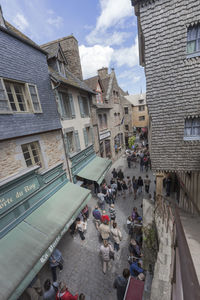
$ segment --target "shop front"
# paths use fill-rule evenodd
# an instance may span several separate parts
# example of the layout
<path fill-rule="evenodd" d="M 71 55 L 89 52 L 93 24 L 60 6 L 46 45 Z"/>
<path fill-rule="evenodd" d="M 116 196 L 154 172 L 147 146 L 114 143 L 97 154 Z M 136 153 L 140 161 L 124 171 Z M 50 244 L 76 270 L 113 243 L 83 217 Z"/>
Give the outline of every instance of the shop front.
<path fill-rule="evenodd" d="M 91 196 L 89 190 L 80 187 L 68 181 L 65 171 L 62 168 L 62 164 L 58 164 L 52 168 L 42 173 L 38 173 L 38 167 L 34 167 L 27 170 L 22 174 L 10 178 L 1 183 L 0 188 L 0 263 L 1 272 L 0 277 L 1 284 L 0 299 L 9 299 L 11 300 L 18 299 L 20 296 L 47 261 L 49 257 L 62 237 L 87 203 Z"/>

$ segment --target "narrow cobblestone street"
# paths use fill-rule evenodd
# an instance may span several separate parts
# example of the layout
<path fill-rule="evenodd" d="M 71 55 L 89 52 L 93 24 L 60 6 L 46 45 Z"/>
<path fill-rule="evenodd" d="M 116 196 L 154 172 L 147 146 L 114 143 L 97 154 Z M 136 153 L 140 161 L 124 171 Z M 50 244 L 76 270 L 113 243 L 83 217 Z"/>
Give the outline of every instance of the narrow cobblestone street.
<path fill-rule="evenodd" d="M 120 245 L 120 250 L 112 264 L 112 268 L 104 275 L 102 271 L 102 262 L 99 253 L 100 246 L 99 235 L 94 225 L 91 212 L 94 208 L 97 201 L 97 197 L 92 197 L 88 205 L 90 210 L 90 214 L 88 222 L 88 227 L 85 241 L 82 242 L 78 234 L 73 239 L 68 232 L 62 239 L 58 245 L 57 248 L 62 252 L 64 260 L 64 268 L 60 273 L 58 270 L 58 281 L 63 280 L 66 282 L 69 289 L 72 293 L 84 293 L 87 300 L 112 300 L 116 299 L 116 292 L 113 288 L 113 282 L 116 275 L 121 274 L 124 268 L 129 266 L 127 259 L 128 257 L 128 248 L 129 240 L 126 228 L 126 219 L 131 213 L 134 206 L 138 207 L 139 214 L 142 214 L 141 204 L 144 194 L 143 190 L 143 194 L 136 198 L 138 199 L 133 201 L 133 194 L 129 195 L 124 199 L 118 196 L 115 205 L 117 216 L 116 220 L 122 233 L 122 241 Z M 136 177 L 140 176 L 144 179 L 147 173 L 151 180 L 150 192 L 153 194 L 154 188 L 155 187 L 153 175 L 151 171 L 145 172 L 139 172 L 139 164 L 134 168 L 129 169 L 127 166 L 127 162 L 125 157 L 121 157 L 118 161 L 115 162 L 107 174 L 105 179 L 108 183 L 111 177 L 111 173 L 114 167 L 118 170 L 122 169 L 125 177 L 136 175 Z M 51 278 L 51 274 L 50 269 L 47 263 L 40 273 L 42 284 L 46 278 Z M 108 211 L 108 204 L 106 208 Z"/>

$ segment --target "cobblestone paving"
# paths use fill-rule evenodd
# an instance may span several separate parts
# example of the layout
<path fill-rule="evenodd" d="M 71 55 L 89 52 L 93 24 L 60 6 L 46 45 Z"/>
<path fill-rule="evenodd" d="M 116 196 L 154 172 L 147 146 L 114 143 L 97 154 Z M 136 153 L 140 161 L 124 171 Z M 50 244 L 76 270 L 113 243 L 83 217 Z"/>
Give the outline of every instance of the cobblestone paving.
<path fill-rule="evenodd" d="M 140 214 L 142 214 L 141 204 L 144 194 L 139 196 L 137 200 L 133 200 L 133 195 L 128 195 L 125 200 L 121 197 L 117 198 L 115 206 L 117 215 L 116 220 L 118 224 L 118 227 L 122 232 L 123 237 L 120 246 L 119 254 L 113 262 L 111 269 L 104 275 L 102 271 L 102 262 L 99 253 L 100 246 L 99 235 L 94 225 L 91 213 L 97 201 L 96 197 L 93 197 L 90 201 L 88 205 L 90 209 L 90 215 L 88 223 L 88 227 L 85 241 L 82 242 L 78 234 L 73 239 L 67 232 L 58 245 L 57 248 L 62 252 L 64 260 L 64 268 L 60 273 L 58 270 L 58 281 L 64 280 L 72 293 L 84 293 L 86 296 L 86 300 L 116 300 L 116 292 L 113 288 L 113 282 L 116 275 L 121 274 L 124 268 L 129 266 L 127 259 L 128 257 L 128 245 L 129 241 L 126 228 L 126 219 L 131 214 L 133 206 L 137 207 Z M 151 171 L 141 173 L 139 170 L 139 163 L 135 168 L 127 169 L 127 162 L 125 157 L 121 157 L 118 161 L 115 162 L 105 177 L 108 183 L 111 177 L 111 172 L 114 167 L 118 170 L 121 168 L 125 176 L 133 176 L 133 175 L 145 177 L 147 173 L 151 180 L 151 185 L 150 190 L 153 195 L 154 188 L 154 179 Z M 45 267 L 41 270 L 40 274 L 43 283 L 45 279 L 51 278 L 50 269 L 47 262 Z M 108 204 L 106 208 L 108 210 Z"/>

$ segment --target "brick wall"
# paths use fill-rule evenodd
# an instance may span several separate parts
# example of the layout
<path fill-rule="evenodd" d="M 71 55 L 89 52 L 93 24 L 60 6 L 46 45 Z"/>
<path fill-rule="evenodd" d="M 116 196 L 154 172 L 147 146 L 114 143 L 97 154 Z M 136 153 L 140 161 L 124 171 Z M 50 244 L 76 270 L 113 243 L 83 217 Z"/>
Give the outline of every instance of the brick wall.
<path fill-rule="evenodd" d="M 27 168 L 26 165 L 21 147 L 21 145 L 35 141 L 38 141 L 41 150 L 41 154 L 43 163 L 43 168 L 40 170 L 44 170 L 49 168 L 60 162 L 64 162 L 64 168 L 66 168 L 65 154 L 64 153 L 63 143 L 60 130 L 56 131 L 24 137 L 10 140 L 2 141 L 0 143 L 0 180 L 4 179 L 9 176 L 16 174 L 21 171 Z"/>
<path fill-rule="evenodd" d="M 199 21 L 200 9 L 200 1 L 174 0 L 163 0 L 145 4 L 140 6 L 140 12 L 141 26 L 145 41 L 145 67 L 147 87 L 147 101 L 150 114 L 152 118 L 152 147 L 151 152 L 152 166 L 154 170 L 200 170 L 200 142 L 184 141 L 184 124 L 186 116 L 200 115 L 200 102 L 199 98 L 200 92 L 199 76 L 200 62 L 200 57 L 190 59 L 186 59 L 187 27 L 194 22 Z"/>
<path fill-rule="evenodd" d="M 41 132 L 60 128 L 61 126 L 56 107 L 55 99 L 51 88 L 46 59 L 46 55 L 36 49 L 1 31 L 0 32 L 0 38 L 1 42 L 0 53 L 1 60 L 0 61 L 0 77 L 17 80 L 24 82 L 32 83 L 37 85 L 38 91 L 43 113 L 38 114 L 28 113 L 0 114 L 0 139 L 13 138 L 13 137 L 27 135 Z"/>

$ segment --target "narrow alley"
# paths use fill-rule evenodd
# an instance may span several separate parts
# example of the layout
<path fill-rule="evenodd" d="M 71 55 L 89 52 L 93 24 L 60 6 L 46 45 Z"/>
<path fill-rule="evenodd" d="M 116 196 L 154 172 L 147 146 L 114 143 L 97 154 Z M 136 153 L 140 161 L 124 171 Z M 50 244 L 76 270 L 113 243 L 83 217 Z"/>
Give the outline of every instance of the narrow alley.
<path fill-rule="evenodd" d="M 133 200 L 133 194 L 129 195 L 124 199 L 118 195 L 115 206 L 117 215 L 116 219 L 118 226 L 122 233 L 122 241 L 120 245 L 119 257 L 116 256 L 115 260 L 112 263 L 112 268 L 104 275 L 102 271 L 102 262 L 99 253 L 101 243 L 99 241 L 99 234 L 96 230 L 91 212 L 94 208 L 97 202 L 97 198 L 93 196 L 88 205 L 90 213 L 86 238 L 83 242 L 77 233 L 73 239 L 68 231 L 57 247 L 62 253 L 64 260 L 64 267 L 62 271 L 58 273 L 58 281 L 63 280 L 66 282 L 69 289 L 73 294 L 82 292 L 86 295 L 86 299 L 94 300 L 112 300 L 116 299 L 116 291 L 113 287 L 114 278 L 119 274 L 121 274 L 124 268 L 129 268 L 128 257 L 128 249 L 129 239 L 126 227 L 126 220 L 129 215 L 131 215 L 133 207 L 137 206 L 139 214 L 142 214 L 141 206 L 143 197 L 145 197 L 144 189 L 142 195 L 138 196 L 136 200 Z M 106 176 L 106 182 L 110 181 L 113 168 L 120 169 L 124 172 L 124 176 L 140 176 L 144 179 L 147 173 L 151 180 L 150 191 L 153 195 L 155 185 L 154 184 L 154 178 L 151 171 L 145 172 L 140 172 L 138 162 L 135 168 L 128 169 L 127 164 L 126 157 L 122 157 L 114 163 Z M 52 279 L 50 269 L 47 263 L 40 273 L 43 282 L 48 278 Z M 108 212 L 108 203 L 106 209 Z"/>

